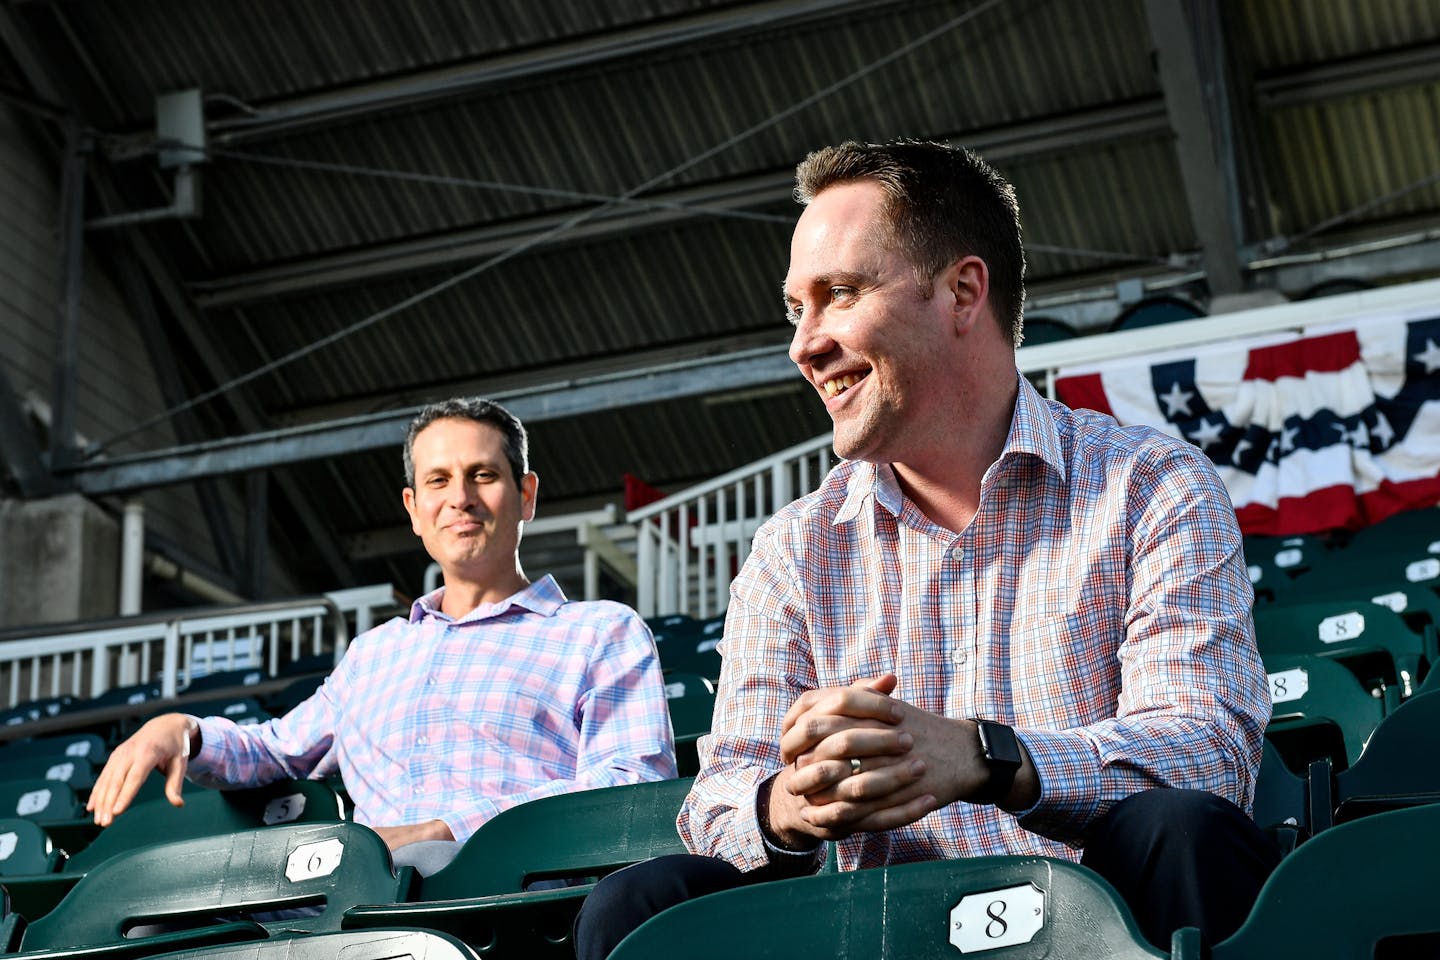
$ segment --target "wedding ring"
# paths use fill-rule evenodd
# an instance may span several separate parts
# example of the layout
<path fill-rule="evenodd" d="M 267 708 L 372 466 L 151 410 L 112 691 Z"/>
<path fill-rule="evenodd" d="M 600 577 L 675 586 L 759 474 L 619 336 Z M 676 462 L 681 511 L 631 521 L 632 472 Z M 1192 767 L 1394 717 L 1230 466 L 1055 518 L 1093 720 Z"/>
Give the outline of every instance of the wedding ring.
<path fill-rule="evenodd" d="M 861 773 L 861 759 L 852 757 L 849 760 L 852 776 Z"/>

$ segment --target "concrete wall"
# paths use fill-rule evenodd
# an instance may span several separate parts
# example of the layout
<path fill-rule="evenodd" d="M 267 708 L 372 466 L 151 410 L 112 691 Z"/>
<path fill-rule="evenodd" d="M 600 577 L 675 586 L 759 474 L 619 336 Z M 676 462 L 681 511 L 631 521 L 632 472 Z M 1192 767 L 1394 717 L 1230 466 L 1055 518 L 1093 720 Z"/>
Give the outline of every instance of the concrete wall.
<path fill-rule="evenodd" d="M 119 583 L 119 530 L 116 521 L 98 506 L 79 495 L 68 495 L 36 501 L 0 500 L 0 594 L 0 625 L 8 627 L 112 616 L 116 614 Z"/>
<path fill-rule="evenodd" d="M 20 114 L 0 103 L 0 367 L 23 405 L 46 412 L 51 402 L 60 317 L 61 267 L 59 168 L 34 139 L 34 132 Z M 84 261 L 76 398 L 76 428 L 85 441 L 104 441 L 165 408 L 142 338 L 105 263 L 88 254 Z M 119 502 L 105 504 L 106 511 L 66 508 L 87 521 L 62 521 L 59 514 L 41 509 L 45 523 L 30 522 L 25 506 L 4 505 L 6 511 L 28 517 L 0 533 L 0 591 L 20 592 L 9 576 L 37 561 L 57 564 L 49 574 L 26 582 L 76 598 L 63 609 L 96 614 L 115 614 L 115 591 L 104 592 L 109 608 L 99 608 L 90 556 L 76 567 L 76 546 L 97 535 L 92 514 L 119 516 Z M 217 570 L 221 566 L 193 486 L 177 486 L 145 493 L 147 530 L 184 547 L 188 557 Z M 113 453 L 168 448 L 177 442 L 170 425 L 161 424 L 115 444 Z M 238 490 L 228 490 L 226 508 L 237 536 L 244 533 L 245 507 Z M 26 603 L 13 610 L 0 602 L 0 628 L 24 622 L 11 619 Z M 58 582 L 68 576 L 74 581 L 63 589 Z M 0 491 L 3 495 L 4 469 L 0 462 Z"/>

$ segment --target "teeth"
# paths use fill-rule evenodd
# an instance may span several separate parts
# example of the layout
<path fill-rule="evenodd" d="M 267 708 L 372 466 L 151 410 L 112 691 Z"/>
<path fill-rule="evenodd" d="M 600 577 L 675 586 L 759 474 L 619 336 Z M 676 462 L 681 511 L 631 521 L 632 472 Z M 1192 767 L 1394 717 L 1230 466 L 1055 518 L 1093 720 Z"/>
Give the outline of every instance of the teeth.
<path fill-rule="evenodd" d="M 851 387 L 861 379 L 863 375 L 845 375 L 841 377 L 825 381 L 823 387 L 829 397 L 834 397 L 838 395 Z"/>

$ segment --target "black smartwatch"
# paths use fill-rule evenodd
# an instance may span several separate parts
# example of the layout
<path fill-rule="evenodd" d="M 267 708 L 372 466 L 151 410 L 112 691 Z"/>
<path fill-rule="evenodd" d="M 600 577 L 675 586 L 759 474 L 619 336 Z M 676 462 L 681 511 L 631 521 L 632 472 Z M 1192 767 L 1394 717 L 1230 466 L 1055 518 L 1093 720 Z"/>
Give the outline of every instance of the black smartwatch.
<path fill-rule="evenodd" d="M 990 776 L 988 781 L 971 802 L 998 805 L 1008 796 L 1022 761 L 1019 744 L 1013 729 L 1009 726 L 998 722 L 975 718 L 982 755 L 989 769 Z"/>

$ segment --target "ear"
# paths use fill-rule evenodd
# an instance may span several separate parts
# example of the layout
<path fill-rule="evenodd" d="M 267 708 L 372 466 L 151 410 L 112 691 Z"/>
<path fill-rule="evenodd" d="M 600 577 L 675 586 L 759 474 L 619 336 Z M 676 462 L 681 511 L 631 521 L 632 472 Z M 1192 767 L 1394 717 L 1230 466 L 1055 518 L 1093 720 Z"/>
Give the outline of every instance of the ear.
<path fill-rule="evenodd" d="M 538 489 L 538 475 L 532 472 L 526 474 L 522 479 L 520 490 L 522 498 L 522 521 L 528 522 L 534 519 Z"/>
<path fill-rule="evenodd" d="M 402 496 L 402 500 L 406 510 L 411 519 L 412 527 L 412 532 L 418 536 L 422 536 L 415 503 L 415 490 L 408 486 L 403 489 Z"/>
<path fill-rule="evenodd" d="M 945 297 L 944 303 L 949 309 L 956 332 L 962 335 L 969 331 L 979 318 L 991 315 L 988 304 L 988 266 L 980 257 L 970 255 L 956 261 L 943 271 L 937 282 L 943 287 L 936 293 Z"/>

